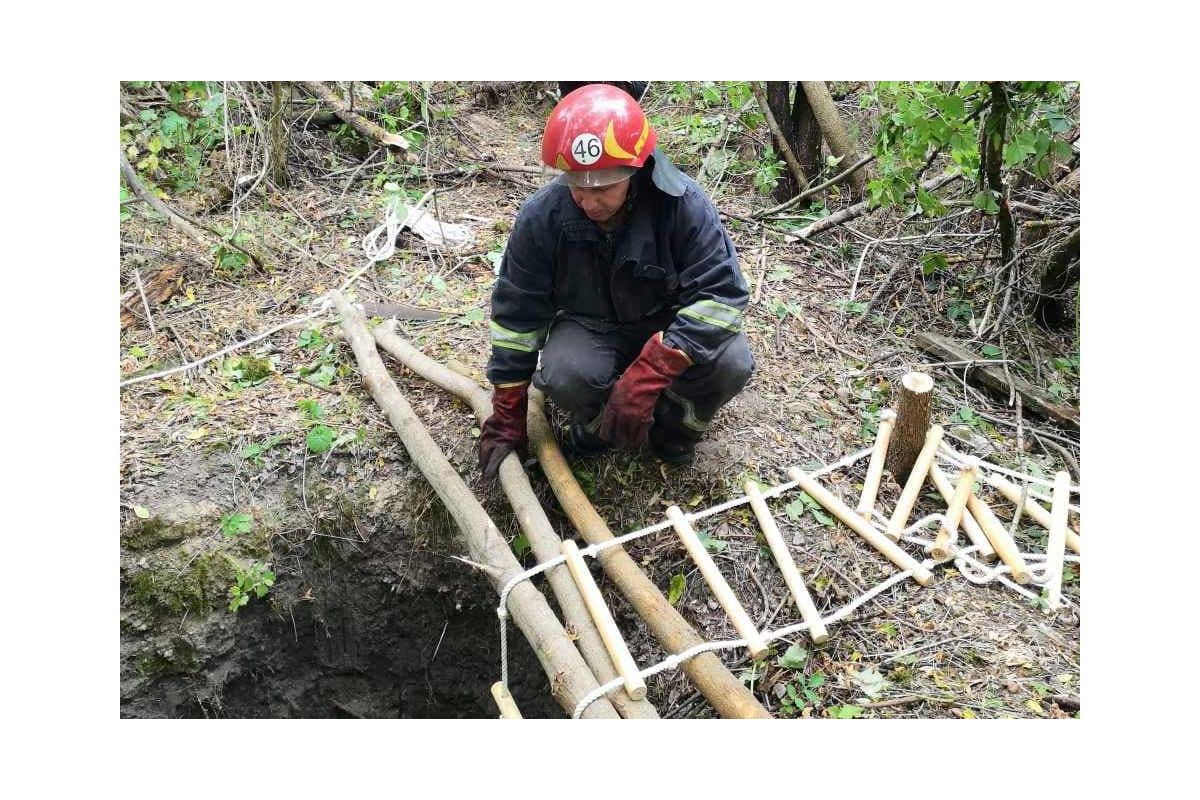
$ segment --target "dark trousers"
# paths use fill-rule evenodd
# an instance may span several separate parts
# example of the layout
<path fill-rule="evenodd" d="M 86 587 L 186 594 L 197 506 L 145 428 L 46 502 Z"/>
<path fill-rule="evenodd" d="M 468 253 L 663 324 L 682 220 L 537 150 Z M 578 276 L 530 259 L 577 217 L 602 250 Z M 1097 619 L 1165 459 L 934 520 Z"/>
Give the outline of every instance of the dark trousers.
<path fill-rule="evenodd" d="M 656 332 L 665 329 L 670 320 L 654 320 L 632 325 L 584 325 L 573 319 L 562 317 L 554 323 L 542 352 L 532 383 L 592 433 L 596 432 L 610 390 L 628 365 L 637 357 L 646 341 Z M 754 360 L 744 334 L 739 333 L 728 340 L 713 361 L 687 369 L 660 397 L 655 408 L 655 422 L 651 432 L 652 439 L 696 442 L 709 426 L 718 409 L 739 393 L 748 381 L 754 366 Z"/>

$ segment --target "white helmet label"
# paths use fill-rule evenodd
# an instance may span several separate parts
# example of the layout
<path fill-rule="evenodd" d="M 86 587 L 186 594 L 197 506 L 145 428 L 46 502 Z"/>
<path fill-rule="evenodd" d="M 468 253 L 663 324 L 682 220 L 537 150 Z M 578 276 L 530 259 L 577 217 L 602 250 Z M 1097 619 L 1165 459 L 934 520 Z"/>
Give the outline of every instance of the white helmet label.
<path fill-rule="evenodd" d="M 602 155 L 602 147 L 600 138 L 596 135 L 591 133 L 582 133 L 575 138 L 571 146 L 571 152 L 575 161 L 582 166 L 586 166 L 596 163 Z"/>

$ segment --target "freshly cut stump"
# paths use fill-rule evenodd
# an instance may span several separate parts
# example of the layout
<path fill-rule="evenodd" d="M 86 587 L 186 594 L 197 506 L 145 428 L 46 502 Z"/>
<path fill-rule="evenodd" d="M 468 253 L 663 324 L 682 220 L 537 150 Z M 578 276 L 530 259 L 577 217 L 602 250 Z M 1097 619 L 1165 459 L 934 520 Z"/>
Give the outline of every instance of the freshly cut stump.
<path fill-rule="evenodd" d="M 901 389 L 896 406 L 897 417 L 890 441 L 885 466 L 901 486 L 905 484 L 924 444 L 929 426 L 933 383 L 932 377 L 925 373 L 909 372 L 901 379 Z"/>

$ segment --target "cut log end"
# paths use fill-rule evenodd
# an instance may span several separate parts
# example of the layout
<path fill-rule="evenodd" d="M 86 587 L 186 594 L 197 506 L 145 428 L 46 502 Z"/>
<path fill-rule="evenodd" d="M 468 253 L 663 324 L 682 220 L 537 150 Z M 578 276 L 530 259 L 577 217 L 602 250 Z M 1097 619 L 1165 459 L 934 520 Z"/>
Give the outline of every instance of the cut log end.
<path fill-rule="evenodd" d="M 909 391 L 919 394 L 924 394 L 930 392 L 933 388 L 934 383 L 932 378 L 929 374 L 920 372 L 909 372 L 904 375 L 901 382 L 903 387 Z"/>

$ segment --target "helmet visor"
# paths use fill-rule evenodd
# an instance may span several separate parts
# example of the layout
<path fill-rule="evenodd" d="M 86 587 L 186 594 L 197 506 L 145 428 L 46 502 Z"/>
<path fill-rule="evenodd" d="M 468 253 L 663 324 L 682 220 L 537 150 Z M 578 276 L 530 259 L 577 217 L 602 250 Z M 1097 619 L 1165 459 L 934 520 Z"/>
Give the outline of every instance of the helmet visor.
<path fill-rule="evenodd" d="M 578 170 L 566 171 L 562 173 L 566 182 L 570 185 L 576 187 L 601 187 L 611 185 L 628 179 L 637 172 L 637 167 L 620 166 L 595 170 Z"/>

